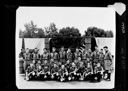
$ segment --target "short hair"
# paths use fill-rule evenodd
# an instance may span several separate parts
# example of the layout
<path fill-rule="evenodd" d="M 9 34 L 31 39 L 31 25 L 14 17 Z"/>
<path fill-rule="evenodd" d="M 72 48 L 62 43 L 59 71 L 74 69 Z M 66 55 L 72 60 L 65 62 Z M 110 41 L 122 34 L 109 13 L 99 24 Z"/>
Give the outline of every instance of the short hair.
<path fill-rule="evenodd" d="M 102 48 L 106 48 L 109 49 L 107 48 L 109 47 L 105 46 Z"/>
<path fill-rule="evenodd" d="M 53 47 L 51 47 L 55 49 L 57 48 Z"/>
<path fill-rule="evenodd" d="M 97 45 L 94 47 L 99 47 Z"/>
<path fill-rule="evenodd" d="M 64 48 L 64 46 L 61 46 L 61 48 Z"/>
<path fill-rule="evenodd" d="M 43 48 L 46 50 L 47 50 L 47 48 Z"/>

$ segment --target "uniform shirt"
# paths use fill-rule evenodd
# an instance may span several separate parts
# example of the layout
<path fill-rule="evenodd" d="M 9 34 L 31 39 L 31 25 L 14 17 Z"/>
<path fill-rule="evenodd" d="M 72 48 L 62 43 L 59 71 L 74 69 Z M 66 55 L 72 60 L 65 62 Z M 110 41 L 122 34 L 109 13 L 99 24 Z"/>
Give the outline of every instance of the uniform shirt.
<path fill-rule="evenodd" d="M 60 51 L 59 54 L 59 58 L 62 59 L 66 59 L 66 52 L 64 51 Z"/>
<path fill-rule="evenodd" d="M 19 58 L 21 58 L 25 59 L 24 54 L 22 51 L 19 55 Z"/>
<path fill-rule="evenodd" d="M 50 66 L 47 62 L 46 64 L 43 64 L 42 67 L 45 73 L 49 71 L 50 71 Z"/>
<path fill-rule="evenodd" d="M 41 57 L 41 59 L 46 59 L 47 61 L 49 57 L 49 53 L 48 52 L 44 52 Z"/>
<path fill-rule="evenodd" d="M 98 51 L 94 51 L 92 55 L 93 58 L 95 59 L 99 59 L 99 52 Z"/>
<path fill-rule="evenodd" d="M 67 55 L 67 59 L 71 61 L 73 56 L 71 52 L 68 52 Z"/>
<path fill-rule="evenodd" d="M 92 72 L 92 68 L 91 67 L 87 67 L 86 70 L 87 74 L 88 73 Z"/>
<path fill-rule="evenodd" d="M 86 72 L 84 71 L 86 70 L 84 66 L 80 66 L 82 67 L 79 67 L 77 72 L 80 73 Z"/>
<path fill-rule="evenodd" d="M 33 59 L 35 60 L 40 59 L 40 54 L 39 53 L 35 53 L 35 52 L 31 55 L 33 55 Z"/>
<path fill-rule="evenodd" d="M 29 73 L 33 71 L 35 71 L 35 66 L 30 67 L 32 66 L 28 66 L 27 70 L 25 70 Z"/>
<path fill-rule="evenodd" d="M 51 69 L 51 73 L 54 73 L 59 71 L 59 67 L 54 67 Z"/>
<path fill-rule="evenodd" d="M 30 60 L 30 53 L 24 53 L 24 56 L 26 60 Z"/>
<path fill-rule="evenodd" d="M 82 54 L 82 59 L 86 59 L 87 58 L 87 54 L 88 53 L 84 52 Z"/>
<path fill-rule="evenodd" d="M 78 57 L 79 57 L 83 56 L 81 54 L 81 52 L 76 52 L 74 53 L 74 57 L 77 61 Z"/>
<path fill-rule="evenodd" d="M 86 56 L 87 58 L 91 58 L 92 57 L 92 53 L 91 52 L 87 52 Z"/>
<path fill-rule="evenodd" d="M 97 67 L 94 69 L 96 73 L 99 72 L 103 71 L 102 70 L 102 66 L 98 67 Z"/>
<path fill-rule="evenodd" d="M 100 52 L 99 55 L 99 59 L 102 60 L 104 59 L 104 54 Z"/>
<path fill-rule="evenodd" d="M 57 52 L 54 52 L 50 53 L 50 59 L 58 59 L 58 53 Z"/>
<path fill-rule="evenodd" d="M 69 69 L 69 73 L 74 71 L 78 68 L 75 67 L 72 67 L 72 65 Z"/>
<path fill-rule="evenodd" d="M 108 50 L 105 54 L 104 59 L 107 60 L 112 60 L 112 56 L 110 52 Z"/>
<path fill-rule="evenodd" d="M 66 68 L 62 68 L 64 69 L 60 68 L 60 70 L 58 71 L 61 76 L 63 76 L 64 73 L 67 72 Z"/>
<path fill-rule="evenodd" d="M 110 52 L 108 50 L 105 54 L 104 61 L 104 69 L 107 70 L 111 70 L 112 66 L 112 56 Z"/>

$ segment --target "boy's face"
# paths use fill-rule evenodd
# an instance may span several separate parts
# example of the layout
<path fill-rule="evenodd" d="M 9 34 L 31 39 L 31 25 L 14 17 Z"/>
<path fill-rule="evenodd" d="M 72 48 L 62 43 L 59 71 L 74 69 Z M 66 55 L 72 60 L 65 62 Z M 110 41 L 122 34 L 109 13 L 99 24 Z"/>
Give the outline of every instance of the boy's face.
<path fill-rule="evenodd" d="M 101 53 L 103 53 L 103 50 L 100 50 Z"/>
<path fill-rule="evenodd" d="M 58 65 L 54 64 L 54 68 L 55 67 Z"/>
<path fill-rule="evenodd" d="M 33 67 L 33 64 L 30 64 L 30 67 Z"/>
<path fill-rule="evenodd" d="M 64 65 L 62 65 L 61 68 L 64 69 Z"/>
<path fill-rule="evenodd" d="M 81 57 L 78 57 L 78 60 L 81 61 Z"/>
<path fill-rule="evenodd" d="M 46 52 L 46 49 L 44 49 L 44 52 Z"/>
<path fill-rule="evenodd" d="M 90 63 L 88 63 L 87 66 L 88 68 L 91 67 Z"/>
<path fill-rule="evenodd" d="M 97 67 L 100 67 L 100 63 L 97 63 Z"/>
<path fill-rule="evenodd" d="M 52 51 L 55 52 L 55 48 L 52 48 Z"/>
<path fill-rule="evenodd" d="M 98 50 L 98 47 L 95 47 L 95 50 Z"/>
<path fill-rule="evenodd" d="M 35 63 L 35 60 L 33 60 L 33 63 Z"/>
<path fill-rule="evenodd" d="M 26 53 L 29 53 L 29 49 L 26 49 Z"/>
<path fill-rule="evenodd" d="M 104 77 L 106 80 L 108 76 L 106 73 Z"/>
<path fill-rule="evenodd" d="M 39 60 L 38 63 L 41 63 Z"/>
<path fill-rule="evenodd" d="M 84 66 L 83 65 L 83 63 L 80 63 L 80 67 Z"/>
<path fill-rule="evenodd" d="M 108 49 L 106 48 L 104 48 L 105 53 Z"/>
<path fill-rule="evenodd" d="M 38 52 L 38 49 L 36 48 L 33 50 L 36 52 Z"/>
<path fill-rule="evenodd" d="M 72 63 L 72 67 L 75 67 L 75 63 Z"/>
<path fill-rule="evenodd" d="M 44 62 L 46 65 L 47 61 L 47 60 L 45 60 Z"/>
<path fill-rule="evenodd" d="M 88 52 L 91 52 L 91 49 L 88 49 Z"/>
<path fill-rule="evenodd" d="M 61 51 L 64 51 L 64 47 L 63 48 L 62 46 Z"/>
<path fill-rule="evenodd" d="M 68 48 L 68 52 L 71 52 L 70 48 L 69 50 Z"/>
<path fill-rule="evenodd" d="M 39 70 L 40 69 L 43 67 L 39 66 Z"/>
<path fill-rule="evenodd" d="M 76 52 L 79 52 L 79 49 L 77 47 Z"/>
<path fill-rule="evenodd" d="M 68 65 L 69 64 L 69 60 L 67 60 Z"/>

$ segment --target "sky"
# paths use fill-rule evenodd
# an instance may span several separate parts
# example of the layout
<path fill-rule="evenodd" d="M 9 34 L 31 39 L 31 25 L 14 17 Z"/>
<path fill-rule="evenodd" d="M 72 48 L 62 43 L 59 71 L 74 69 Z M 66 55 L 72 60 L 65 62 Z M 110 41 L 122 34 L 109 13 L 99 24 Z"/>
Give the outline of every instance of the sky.
<path fill-rule="evenodd" d="M 44 28 L 44 27 L 49 26 L 50 23 L 53 22 L 55 23 L 57 28 L 60 29 L 63 27 L 74 27 L 79 29 L 81 34 L 83 35 L 85 30 L 87 30 L 87 28 L 93 26 L 104 29 L 105 30 L 110 30 L 115 31 L 115 12 L 113 8 L 99 7 L 92 7 L 94 8 L 88 7 L 20 7 L 17 9 L 16 18 L 16 29 L 19 30 L 25 30 L 24 24 L 27 23 L 28 23 L 32 20 L 37 26 L 37 27 L 45 29 Z"/>

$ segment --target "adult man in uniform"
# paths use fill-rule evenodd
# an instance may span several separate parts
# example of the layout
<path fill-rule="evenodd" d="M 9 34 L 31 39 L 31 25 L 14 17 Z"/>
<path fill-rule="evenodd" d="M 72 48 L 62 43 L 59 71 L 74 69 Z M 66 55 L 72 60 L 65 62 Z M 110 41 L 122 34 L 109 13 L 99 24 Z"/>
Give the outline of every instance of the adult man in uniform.
<path fill-rule="evenodd" d="M 111 75 L 112 61 L 112 56 L 110 52 L 109 51 L 107 46 L 104 46 L 105 53 L 104 60 L 104 71 L 105 69 L 104 74 L 107 74 L 109 76 L 105 79 L 107 80 L 111 80 Z"/>

